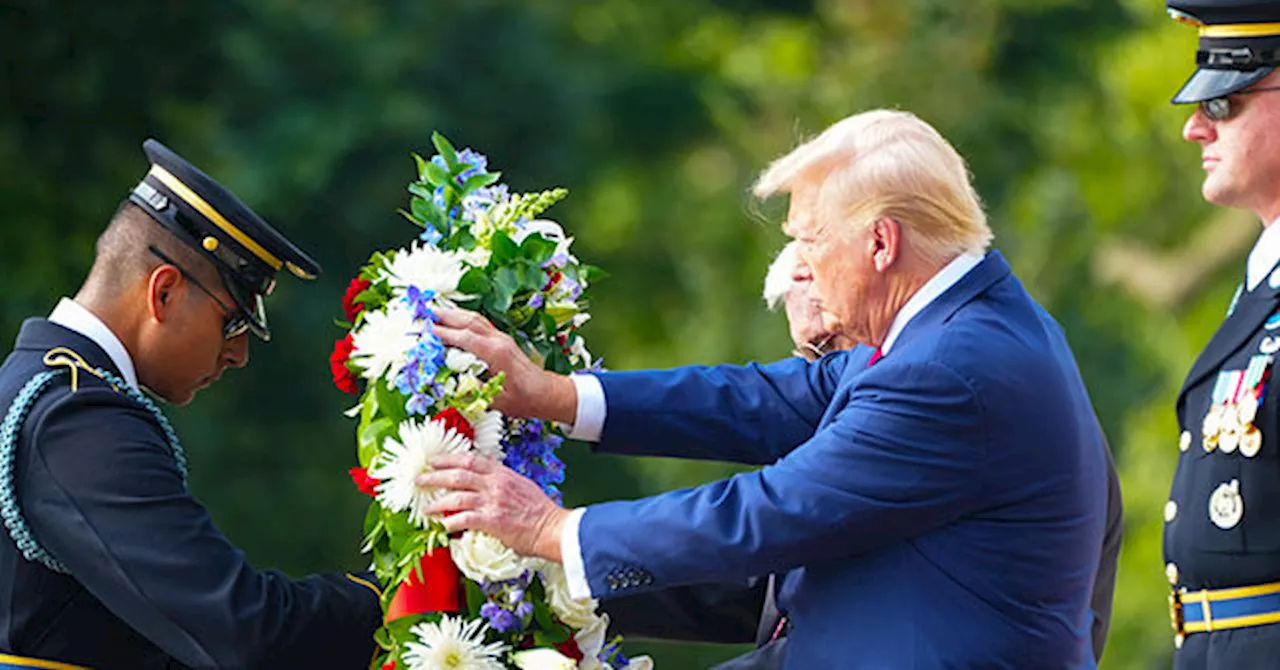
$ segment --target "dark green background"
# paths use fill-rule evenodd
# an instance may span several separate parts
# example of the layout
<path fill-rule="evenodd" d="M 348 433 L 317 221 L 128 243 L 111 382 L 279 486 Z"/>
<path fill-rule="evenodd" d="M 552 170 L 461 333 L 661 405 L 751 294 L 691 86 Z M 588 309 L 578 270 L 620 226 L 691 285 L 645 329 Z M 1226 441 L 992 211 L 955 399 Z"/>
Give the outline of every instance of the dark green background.
<path fill-rule="evenodd" d="M 25 316 L 46 314 L 60 296 L 74 293 L 90 263 L 92 240 L 146 167 L 139 144 L 156 136 L 218 178 L 317 257 L 328 271 L 312 286 L 286 281 L 270 303 L 277 342 L 253 348 L 253 364 L 173 413 L 193 460 L 193 486 L 223 529 L 258 563 L 297 572 L 362 565 L 357 550 L 364 504 L 344 474 L 355 458 L 352 425 L 340 415 L 351 401 L 329 386 L 327 365 L 342 288 L 371 250 L 406 244 L 414 232 L 396 213 L 414 171 L 410 151 L 428 152 L 433 129 L 487 154 L 515 190 L 566 185 L 572 196 L 549 213 L 577 237 L 577 254 L 613 274 L 596 288 L 595 319 L 583 332 L 614 369 L 776 358 L 789 349 L 781 315 L 767 313 L 757 295 L 770 254 L 782 245 L 778 205 L 752 203 L 746 187 L 768 161 L 842 116 L 879 105 L 912 110 L 937 126 L 969 158 L 1002 248 L 1027 286 L 1065 325 L 1123 471 L 1128 531 L 1106 668 L 1165 667 L 1171 651 L 1158 534 L 1178 439 L 1170 404 L 1181 377 L 1221 316 L 1258 224 L 1247 215 L 1218 213 L 1199 200 L 1198 151 L 1177 136 L 1187 112 L 1166 102 L 1191 68 L 1194 33 L 1167 20 L 1160 2 L 1035 0 L 591 0 L 368 1 L 84 2 L 11 0 L 0 5 L 0 285 L 0 331 L 7 342 Z M 702 482 L 731 471 L 718 465 L 596 457 L 571 445 L 569 503 L 633 496 Z M 663 668 L 698 668 L 737 650 L 631 642 L 630 651 L 651 651 Z"/>

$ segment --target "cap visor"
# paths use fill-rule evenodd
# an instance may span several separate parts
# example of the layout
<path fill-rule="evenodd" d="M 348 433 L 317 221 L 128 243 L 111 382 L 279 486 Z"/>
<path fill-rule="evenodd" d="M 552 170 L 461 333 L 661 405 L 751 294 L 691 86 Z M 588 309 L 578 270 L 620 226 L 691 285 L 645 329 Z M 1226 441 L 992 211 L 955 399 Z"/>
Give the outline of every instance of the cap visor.
<path fill-rule="evenodd" d="M 1197 103 L 1234 93 L 1262 79 L 1272 72 L 1274 68 L 1267 67 L 1253 70 L 1199 69 L 1195 72 L 1172 99 L 1172 103 L 1177 104 Z"/>

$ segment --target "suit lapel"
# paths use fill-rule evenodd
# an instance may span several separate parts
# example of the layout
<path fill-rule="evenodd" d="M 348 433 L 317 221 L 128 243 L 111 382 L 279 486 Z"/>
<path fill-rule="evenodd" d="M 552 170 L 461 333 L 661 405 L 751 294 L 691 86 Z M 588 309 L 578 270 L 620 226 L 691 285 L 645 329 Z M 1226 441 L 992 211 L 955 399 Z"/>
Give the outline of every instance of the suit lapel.
<path fill-rule="evenodd" d="M 1242 294 L 1236 304 L 1234 310 L 1221 325 L 1199 356 L 1189 372 L 1179 393 L 1178 402 L 1180 407 L 1188 390 L 1199 384 L 1203 379 L 1219 369 L 1222 363 L 1255 335 L 1263 323 L 1276 309 L 1280 301 L 1280 281 L 1273 287 L 1269 277 L 1251 291 Z"/>

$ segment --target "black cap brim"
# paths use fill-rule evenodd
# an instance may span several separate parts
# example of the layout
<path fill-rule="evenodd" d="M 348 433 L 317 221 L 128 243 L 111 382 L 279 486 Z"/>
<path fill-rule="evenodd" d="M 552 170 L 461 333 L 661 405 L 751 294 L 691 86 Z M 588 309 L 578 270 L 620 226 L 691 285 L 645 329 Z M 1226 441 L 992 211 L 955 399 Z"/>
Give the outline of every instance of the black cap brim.
<path fill-rule="evenodd" d="M 1250 70 L 1240 70 L 1200 68 L 1194 73 L 1172 99 L 1173 104 L 1197 103 L 1225 96 L 1239 91 L 1265 77 L 1273 71 L 1272 66 Z"/>

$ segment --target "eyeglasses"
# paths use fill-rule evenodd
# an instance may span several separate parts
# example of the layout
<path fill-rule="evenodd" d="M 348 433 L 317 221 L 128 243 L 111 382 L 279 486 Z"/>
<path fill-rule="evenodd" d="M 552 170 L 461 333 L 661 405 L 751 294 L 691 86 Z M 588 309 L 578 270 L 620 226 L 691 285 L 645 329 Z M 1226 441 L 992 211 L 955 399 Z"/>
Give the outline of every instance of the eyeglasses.
<path fill-rule="evenodd" d="M 1227 95 L 1199 102 L 1199 108 L 1208 119 L 1215 121 L 1223 121 L 1229 119 L 1237 109 L 1230 102 L 1230 96 L 1244 95 L 1276 90 L 1280 90 L 1280 86 L 1268 86 L 1238 91 Z"/>
<path fill-rule="evenodd" d="M 149 245 L 148 250 L 167 264 L 178 270 L 185 279 L 193 284 L 219 305 L 224 314 L 224 318 L 222 330 L 225 339 L 232 339 L 241 335 L 248 331 L 250 327 L 249 319 L 240 309 L 229 306 L 180 265 L 153 245 Z"/>

